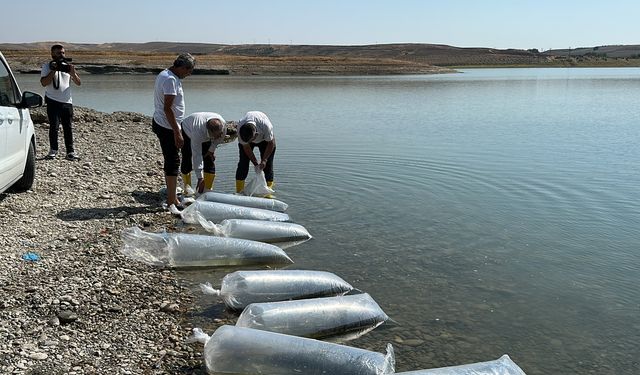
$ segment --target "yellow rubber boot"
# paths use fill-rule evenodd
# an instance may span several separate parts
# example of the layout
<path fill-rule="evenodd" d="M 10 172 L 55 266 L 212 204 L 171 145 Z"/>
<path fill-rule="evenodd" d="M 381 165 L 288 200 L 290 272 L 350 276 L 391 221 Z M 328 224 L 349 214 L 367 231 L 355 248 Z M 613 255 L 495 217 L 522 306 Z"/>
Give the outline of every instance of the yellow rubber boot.
<path fill-rule="evenodd" d="M 267 181 L 267 187 L 273 190 L 274 182 L 275 181 Z M 275 198 L 272 194 L 268 194 L 264 196 L 266 198 L 273 199 Z"/>
<path fill-rule="evenodd" d="M 245 181 L 243 180 L 236 180 L 236 193 L 241 193 L 244 189 L 245 185 Z"/>
<path fill-rule="evenodd" d="M 192 187 L 191 182 L 191 173 L 187 173 L 189 174 L 182 174 L 182 178 L 183 182 L 185 195 L 192 195 L 195 193 Z"/>
<path fill-rule="evenodd" d="M 205 171 L 204 176 L 204 187 L 205 191 L 208 191 L 213 190 L 214 181 L 216 176 L 215 174 L 211 173 L 206 173 Z"/>

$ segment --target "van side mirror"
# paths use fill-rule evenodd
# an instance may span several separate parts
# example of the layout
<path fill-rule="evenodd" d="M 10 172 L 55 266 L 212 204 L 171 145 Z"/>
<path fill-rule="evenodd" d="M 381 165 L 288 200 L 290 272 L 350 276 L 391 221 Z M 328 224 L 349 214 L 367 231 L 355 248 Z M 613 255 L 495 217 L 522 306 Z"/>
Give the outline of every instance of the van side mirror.
<path fill-rule="evenodd" d="M 43 105 L 43 100 L 42 96 L 36 93 L 29 91 L 24 91 L 22 97 L 22 99 L 19 105 L 19 108 L 34 108 L 39 107 Z"/>

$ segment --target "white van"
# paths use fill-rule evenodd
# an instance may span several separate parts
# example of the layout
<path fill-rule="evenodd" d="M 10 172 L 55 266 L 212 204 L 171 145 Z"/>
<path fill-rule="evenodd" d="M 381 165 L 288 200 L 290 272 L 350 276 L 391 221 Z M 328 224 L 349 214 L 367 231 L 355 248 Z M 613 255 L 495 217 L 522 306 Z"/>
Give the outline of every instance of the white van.
<path fill-rule="evenodd" d="M 35 176 L 35 137 L 34 126 L 28 108 L 43 106 L 43 98 L 38 94 L 29 91 L 21 92 L 4 56 L 0 53 L 0 193 L 10 189 L 17 191 L 26 191 L 32 187 Z"/>

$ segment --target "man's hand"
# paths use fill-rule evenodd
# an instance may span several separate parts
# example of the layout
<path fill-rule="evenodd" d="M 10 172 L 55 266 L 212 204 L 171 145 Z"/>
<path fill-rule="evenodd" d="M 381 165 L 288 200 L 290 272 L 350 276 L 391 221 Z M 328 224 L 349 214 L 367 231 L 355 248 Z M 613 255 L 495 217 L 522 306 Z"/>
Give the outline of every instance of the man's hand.
<path fill-rule="evenodd" d="M 264 169 L 266 166 L 266 160 L 261 160 L 259 164 L 257 166 L 260 170 L 264 170 Z"/>
<path fill-rule="evenodd" d="M 205 158 L 209 158 L 213 161 L 215 161 L 215 156 L 213 152 L 209 151 L 208 150 L 204 156 Z"/>
<path fill-rule="evenodd" d="M 197 183 L 196 188 L 197 192 L 201 194 L 204 192 L 205 187 L 204 183 L 204 179 L 200 178 Z"/>

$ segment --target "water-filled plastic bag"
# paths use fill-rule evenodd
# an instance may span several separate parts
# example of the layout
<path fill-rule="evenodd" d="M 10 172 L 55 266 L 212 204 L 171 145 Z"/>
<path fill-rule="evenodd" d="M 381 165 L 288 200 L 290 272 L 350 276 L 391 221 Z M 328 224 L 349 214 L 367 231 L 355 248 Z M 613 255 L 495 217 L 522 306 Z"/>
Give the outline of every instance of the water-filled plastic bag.
<path fill-rule="evenodd" d="M 329 338 L 333 341 L 344 341 L 356 338 L 372 330 L 386 321 L 388 317 L 368 293 L 361 294 L 266 303 L 252 303 L 245 308 L 236 322 L 236 326 L 256 329 L 316 339 Z"/>
<path fill-rule="evenodd" d="M 124 244 L 122 252 L 130 258 L 152 265 L 174 267 L 222 266 L 239 265 L 279 265 L 294 263 L 280 247 L 265 243 L 242 239 L 182 233 L 153 233 L 145 232 L 137 227 L 123 229 L 121 236 Z"/>
<path fill-rule="evenodd" d="M 395 363 L 392 346 L 387 344 L 387 354 L 306 338 L 240 327 L 226 325 L 217 329 L 210 338 L 196 328 L 194 335 L 196 340 L 205 343 L 204 358 L 208 372 L 215 374 L 251 374 L 292 375 L 296 374 L 311 375 L 382 375 L 393 374 Z"/>
<path fill-rule="evenodd" d="M 286 203 L 279 200 L 260 197 L 221 193 L 217 192 L 206 192 L 198 197 L 198 200 L 216 202 L 236 205 L 250 207 L 272 210 L 273 211 L 284 212 L 289 207 Z"/>
<path fill-rule="evenodd" d="M 204 293 L 221 296 L 228 307 L 232 309 L 242 309 L 251 303 L 280 301 L 344 295 L 354 288 L 341 278 L 329 272 L 308 270 L 260 270 L 258 271 L 237 271 L 226 275 L 223 279 L 220 290 L 213 289 L 209 284 L 200 285 Z"/>
<path fill-rule="evenodd" d="M 497 360 L 475 363 L 464 365 L 412 371 L 397 373 L 398 375 L 402 374 L 403 375 L 526 375 L 524 371 L 505 354 Z"/>
<path fill-rule="evenodd" d="M 226 219 L 245 219 L 275 221 L 290 221 L 289 216 L 284 213 L 264 209 L 234 205 L 223 203 L 197 200 L 182 211 L 181 216 L 183 221 L 190 224 L 199 224 L 198 213 L 207 220 L 218 223 Z"/>

